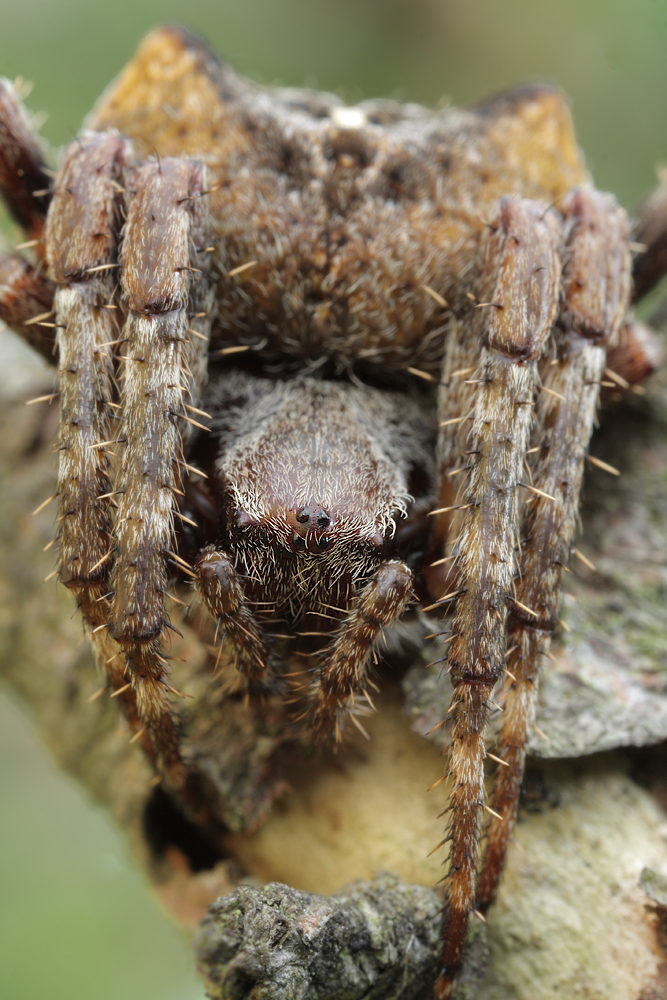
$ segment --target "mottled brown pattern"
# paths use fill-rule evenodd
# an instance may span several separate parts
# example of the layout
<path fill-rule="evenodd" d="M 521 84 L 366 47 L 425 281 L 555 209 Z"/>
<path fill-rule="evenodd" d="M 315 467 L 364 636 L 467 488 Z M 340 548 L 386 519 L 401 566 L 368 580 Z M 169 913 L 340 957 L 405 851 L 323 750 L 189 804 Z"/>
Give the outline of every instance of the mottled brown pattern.
<path fill-rule="evenodd" d="M 450 713 L 450 860 L 437 1000 L 452 996 L 471 911 L 491 904 L 514 819 L 528 727 L 532 724 L 538 665 L 558 616 L 562 572 L 574 534 L 580 483 L 609 342 L 626 322 L 618 364 L 638 372 L 655 363 L 625 312 L 630 299 L 628 226 L 622 209 L 592 188 L 562 96 L 547 87 L 525 87 L 473 109 L 436 111 L 374 100 L 349 108 L 331 94 L 257 88 L 178 28 L 153 32 L 89 117 L 88 130 L 69 147 L 49 198 L 35 192 L 42 161 L 19 100 L 9 87 L 0 90 L 0 188 L 14 215 L 34 236 L 34 264 L 0 258 L 0 312 L 29 341 L 35 313 L 56 310 L 36 338 L 44 354 L 56 329 L 61 410 L 59 500 L 60 578 L 75 592 L 99 659 L 135 731 L 165 782 L 194 818 L 207 812 L 196 766 L 182 755 L 168 694 L 165 644 L 172 573 L 194 581 L 251 693 L 290 694 L 318 739 L 331 737 L 372 707 L 369 677 L 383 639 L 414 599 L 438 615 L 452 613 L 448 656 L 455 694 Z M 488 849 L 476 887 L 487 724 L 500 677 L 506 709 Z M 665 270 L 660 195 L 653 230 L 648 207 L 639 226 L 651 247 L 636 266 L 641 292 Z M 48 279 L 40 270 L 45 236 Z M 623 370 L 606 376 L 623 385 Z"/>
<path fill-rule="evenodd" d="M 481 272 L 479 237 L 495 215 L 500 196 L 516 194 L 558 206 L 572 187 L 589 181 L 574 138 L 569 112 L 560 94 L 546 87 L 525 88 L 478 109 L 431 112 L 417 106 L 384 101 L 362 102 L 351 120 L 342 101 L 332 96 L 292 90 L 267 91 L 245 80 L 200 48 L 183 46 L 182 35 L 167 29 L 148 37 L 132 63 L 106 93 L 88 121 L 95 129 L 120 128 L 145 154 L 195 155 L 208 165 L 214 190 L 210 199 L 216 243 L 218 332 L 229 344 L 268 342 L 272 352 L 299 360 L 329 357 L 346 367 L 355 362 L 403 369 L 410 363 L 437 372 L 443 341 L 435 332 L 448 317 L 422 286 L 434 288 L 456 312 L 468 309 L 467 291 L 476 294 Z M 230 279 L 225 273 L 251 261 L 258 265 Z"/>

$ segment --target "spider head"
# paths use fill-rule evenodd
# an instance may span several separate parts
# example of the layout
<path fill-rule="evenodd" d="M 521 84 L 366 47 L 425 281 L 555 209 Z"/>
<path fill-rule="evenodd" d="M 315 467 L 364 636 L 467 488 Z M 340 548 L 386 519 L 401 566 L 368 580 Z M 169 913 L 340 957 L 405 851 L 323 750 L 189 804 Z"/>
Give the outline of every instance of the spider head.
<path fill-rule="evenodd" d="M 370 413 L 367 398 L 354 387 L 303 379 L 271 386 L 262 400 L 253 400 L 235 426 L 244 428 L 223 450 L 217 467 L 223 485 L 222 544 L 244 582 L 245 594 L 255 602 L 274 602 L 281 616 L 295 622 L 308 612 L 327 604 L 346 608 L 354 592 L 377 568 L 390 551 L 398 517 L 405 516 L 407 486 L 395 462 L 382 450 L 376 425 L 380 415 Z"/>
<path fill-rule="evenodd" d="M 375 521 L 352 515 L 329 495 L 326 503 L 314 501 L 304 502 L 299 498 L 271 495 L 270 482 L 260 474 L 250 482 L 244 482 L 243 502 L 235 489 L 235 499 L 229 499 L 226 513 L 229 526 L 225 546 L 245 580 L 246 593 L 255 600 L 276 600 L 283 614 L 294 620 L 323 603 L 347 604 L 352 591 L 377 568 L 391 542 L 393 526 L 381 531 Z M 258 517 L 257 507 L 264 508 Z M 249 513 L 249 508 L 257 512 L 253 515 Z"/>

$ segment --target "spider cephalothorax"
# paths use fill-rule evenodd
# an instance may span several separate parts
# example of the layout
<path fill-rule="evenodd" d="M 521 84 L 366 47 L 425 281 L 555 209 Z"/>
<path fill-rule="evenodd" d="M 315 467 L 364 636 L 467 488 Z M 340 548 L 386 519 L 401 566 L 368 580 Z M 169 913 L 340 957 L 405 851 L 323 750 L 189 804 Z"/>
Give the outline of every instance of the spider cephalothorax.
<path fill-rule="evenodd" d="M 230 636 L 240 669 L 256 680 L 269 681 L 267 665 L 272 630 L 284 633 L 284 624 L 313 639 L 332 633 L 320 655 L 321 663 L 313 719 L 317 734 L 327 736 L 362 685 L 380 629 L 395 622 L 407 605 L 413 578 L 411 568 L 395 559 L 397 520 L 406 518 L 408 504 L 416 506 L 409 490 L 417 475 L 429 486 L 433 480 L 432 411 L 400 393 L 305 377 L 287 380 L 260 379 L 239 373 L 221 377 L 211 388 L 212 431 L 219 441 L 220 456 L 215 466 L 221 494 L 221 546 L 206 548 L 196 562 L 204 602 Z"/>
<path fill-rule="evenodd" d="M 627 374 L 649 368 L 629 322 L 631 256 L 627 218 L 612 197 L 595 191 L 577 148 L 564 100 L 549 88 L 525 88 L 468 111 L 431 111 L 379 101 L 348 108 L 332 95 L 260 89 L 243 80 L 198 42 L 174 28 L 152 34 L 68 148 L 51 187 L 24 113 L 10 85 L 0 91 L 0 185 L 10 210 L 32 238 L 33 262 L 15 253 L 0 260 L 0 315 L 43 353 L 57 355 L 61 417 L 58 484 L 59 577 L 74 592 L 98 656 L 133 728 L 175 795 L 188 796 L 187 775 L 170 706 L 163 650 L 170 576 L 191 577 L 250 687 L 279 689 L 283 643 L 300 643 L 311 653 L 304 717 L 321 739 L 338 732 L 366 684 L 377 641 L 417 594 L 424 610 L 452 617 L 445 632 L 454 697 L 450 713 L 450 867 L 437 998 L 450 997 L 472 907 L 482 913 L 492 902 L 514 819 L 528 731 L 534 718 L 538 668 L 558 618 L 562 577 L 575 530 L 581 480 L 601 382 L 625 383 L 606 351 L 621 336 Z M 497 683 L 504 685 L 504 719 L 495 757 L 499 767 L 492 808 L 484 805 L 485 734 Z M 643 258 L 641 293 L 662 273 L 658 251 Z M 490 813 L 487 854 L 477 879 L 477 850 L 484 808 Z"/>

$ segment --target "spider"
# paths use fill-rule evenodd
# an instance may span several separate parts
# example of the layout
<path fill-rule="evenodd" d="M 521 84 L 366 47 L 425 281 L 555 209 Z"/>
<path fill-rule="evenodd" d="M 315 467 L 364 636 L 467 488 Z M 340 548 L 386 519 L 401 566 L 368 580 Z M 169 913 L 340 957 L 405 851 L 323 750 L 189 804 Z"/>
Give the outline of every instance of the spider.
<path fill-rule="evenodd" d="M 533 724 L 540 664 L 558 620 L 561 586 L 575 531 L 582 474 L 601 384 L 626 385 L 652 367 L 649 333 L 626 319 L 632 295 L 629 221 L 612 196 L 595 191 L 581 158 L 563 98 L 547 87 L 526 87 L 466 111 L 438 111 L 381 100 L 348 107 L 332 95 L 254 87 L 180 28 L 154 31 L 100 101 L 52 180 L 17 94 L 6 82 L 0 92 L 0 185 L 7 207 L 29 237 L 30 259 L 15 252 L 0 258 L 0 317 L 59 367 L 58 577 L 74 594 L 98 661 L 144 749 L 169 787 L 188 798 L 188 778 L 169 697 L 165 648 L 170 578 L 189 577 L 227 644 L 249 691 L 284 692 L 286 650 L 298 648 L 310 657 L 301 693 L 303 723 L 319 741 L 338 738 L 347 717 L 357 722 L 380 641 L 414 601 L 436 620 L 455 694 L 446 722 L 450 729 L 449 869 L 436 999 L 452 996 L 471 911 L 483 916 L 493 900 L 515 818 L 528 734 Z M 503 685 L 503 722 L 495 755 L 486 751 L 485 740 L 497 685 Z M 638 259 L 636 296 L 658 279 L 662 264 L 651 251 Z M 484 803 L 484 759 L 498 764 L 492 804 Z M 478 846 L 486 811 L 487 846 L 478 876 Z"/>

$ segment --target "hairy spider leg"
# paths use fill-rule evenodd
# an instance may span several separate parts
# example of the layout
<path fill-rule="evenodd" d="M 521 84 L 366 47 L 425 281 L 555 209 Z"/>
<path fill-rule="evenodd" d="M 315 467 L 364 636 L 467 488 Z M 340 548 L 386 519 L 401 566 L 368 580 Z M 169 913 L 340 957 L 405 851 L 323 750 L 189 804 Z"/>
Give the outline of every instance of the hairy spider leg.
<path fill-rule="evenodd" d="M 127 214 L 120 254 L 122 289 L 128 316 L 123 331 L 122 362 L 123 413 L 118 437 L 121 451 L 117 482 L 118 501 L 112 586 L 113 592 L 110 633 L 123 649 L 141 720 L 150 734 L 162 769 L 178 784 L 184 779 L 177 735 L 170 707 L 160 640 L 169 623 L 165 608 L 167 577 L 166 553 L 174 548 L 174 517 L 188 520 L 179 512 L 177 494 L 182 493 L 181 464 L 191 427 L 208 429 L 193 417 L 204 380 L 213 304 L 208 278 L 206 187 L 206 170 L 196 161 L 172 158 L 142 164 L 127 176 Z"/>
<path fill-rule="evenodd" d="M 613 380 L 617 389 L 625 389 L 636 386 L 658 370 L 664 362 L 665 350 L 663 336 L 645 323 L 632 319 L 622 324 L 613 342 L 607 344 L 607 363 L 604 374 L 607 389 L 609 386 L 609 379 Z"/>
<path fill-rule="evenodd" d="M 0 79 L 0 194 L 11 216 L 30 238 L 27 242 L 37 263 L 32 264 L 18 253 L 0 254 L 0 320 L 17 332 L 43 356 L 52 361 L 54 346 L 53 324 L 42 326 L 35 322 L 35 318 L 50 319 L 55 289 L 46 276 L 43 265 L 44 247 L 43 238 L 44 222 L 50 198 L 50 179 L 46 173 L 38 142 L 19 96 L 9 81 Z"/>
<path fill-rule="evenodd" d="M 33 265 L 19 253 L 0 255 L 0 318 L 52 364 L 56 364 L 57 346 L 66 357 L 58 377 L 65 390 L 61 398 L 61 410 L 67 414 L 58 445 L 60 451 L 59 492 L 60 575 L 76 594 L 97 659 L 136 734 L 141 728 L 134 696 L 124 679 L 124 664 L 106 629 L 104 593 L 108 588 L 110 533 L 108 498 L 100 494 L 108 484 L 108 463 L 103 452 L 93 447 L 107 438 L 110 413 L 104 412 L 110 391 L 111 369 L 109 345 L 100 346 L 116 328 L 105 321 L 95 302 L 106 292 L 103 272 L 82 273 L 99 259 L 80 259 L 81 275 L 67 275 L 67 256 L 78 239 L 82 240 L 69 263 L 92 242 L 104 243 L 103 224 L 111 226 L 106 253 L 110 257 L 117 236 L 116 191 L 109 189 L 109 171 L 118 176 L 120 168 L 113 155 L 101 178 L 86 176 L 87 165 L 83 141 L 66 156 L 63 170 L 81 174 L 72 188 L 64 181 L 65 202 L 55 208 L 61 230 L 52 240 L 52 266 L 62 266 L 63 293 L 58 307 L 76 313 L 68 318 L 72 324 L 58 322 L 55 299 L 57 286 L 46 274 L 46 218 L 53 193 L 37 140 L 17 92 L 7 81 L 0 82 L 0 191 L 13 217 L 32 238 L 21 248 L 30 250 L 37 263 Z M 75 236 L 81 206 L 93 209 L 93 216 Z M 79 350 L 75 344 L 80 320 L 84 324 Z M 93 201 L 89 206 L 87 184 L 95 188 Z M 152 755 L 152 744 L 142 736 L 144 749 Z M 82 301 L 80 310 L 70 301 L 77 298 L 77 288 Z M 65 243 L 61 248 L 57 243 L 64 234 Z"/>
<path fill-rule="evenodd" d="M 35 266 L 18 253 L 0 254 L 0 321 L 13 330 L 51 364 L 55 363 L 54 354 L 55 350 L 54 323 L 52 317 L 55 288 L 46 276 L 42 265 Z"/>
<path fill-rule="evenodd" d="M 235 667 L 255 686 L 264 686 L 267 679 L 267 651 L 265 642 L 256 619 L 246 600 L 241 580 L 235 568 L 233 560 L 227 553 L 218 551 L 215 546 L 207 546 L 200 554 L 195 563 L 195 571 L 198 576 L 198 587 L 208 611 L 220 624 L 223 637 L 229 638 Z"/>
<path fill-rule="evenodd" d="M 325 653 L 325 660 L 317 681 L 315 704 L 309 716 L 317 740 L 328 739 L 333 731 L 339 741 L 342 721 L 350 709 L 356 693 L 363 691 L 376 644 L 384 629 L 389 627 L 400 619 L 411 597 L 413 580 L 412 572 L 404 563 L 394 560 L 381 564 L 370 579 L 352 601 L 350 610 Z"/>
<path fill-rule="evenodd" d="M 59 367 L 60 418 L 58 486 L 59 514 L 60 579 L 75 595 L 99 663 L 104 669 L 134 732 L 141 731 L 135 697 L 129 688 L 120 651 L 108 634 L 108 598 L 112 561 L 111 459 L 116 435 L 113 410 L 114 344 L 118 339 L 119 324 L 114 310 L 108 308 L 117 280 L 117 250 L 120 228 L 120 181 L 131 154 L 129 143 L 116 135 L 101 133 L 84 135 L 69 146 L 57 177 L 45 228 L 45 244 L 49 275 L 56 285 L 54 304 Z"/>
<path fill-rule="evenodd" d="M 564 568 L 569 558 L 576 525 L 585 458 L 594 423 L 599 389 L 606 363 L 606 344 L 616 338 L 629 301 L 630 271 L 627 216 L 611 196 L 591 190 L 574 191 L 563 209 L 571 230 L 565 258 L 565 298 L 555 332 L 555 357 L 549 352 L 545 361 L 534 444 L 538 449 L 532 470 L 533 488 L 522 533 L 520 570 L 515 581 L 516 600 L 510 603 L 508 622 L 508 679 L 503 698 L 503 722 L 497 755 L 507 766 L 499 767 L 495 780 L 486 851 L 479 879 L 476 908 L 484 914 L 493 901 L 515 821 L 528 737 L 534 724 L 541 656 L 546 652 L 559 616 Z"/>
<path fill-rule="evenodd" d="M 26 110 L 13 85 L 7 79 L 0 79 L 0 195 L 14 220 L 32 240 L 42 243 L 44 221 L 49 203 L 51 182 L 46 170 L 40 147 Z"/>
<path fill-rule="evenodd" d="M 632 228 L 632 239 L 636 241 L 633 247 L 633 280 L 632 301 L 636 302 L 649 293 L 667 272 L 667 176 L 662 169 L 660 175 L 661 183 L 645 200 L 639 207 Z"/>
<path fill-rule="evenodd" d="M 519 508 L 517 495 L 530 432 L 535 391 L 538 383 L 538 361 L 557 315 L 561 276 L 559 228 L 554 213 L 529 200 L 501 200 L 498 217 L 482 241 L 483 262 L 480 273 L 488 279 L 482 302 L 491 306 L 475 310 L 465 336 L 454 338 L 448 348 L 456 353 L 455 370 L 476 368 L 475 376 L 466 380 L 474 387 L 472 426 L 445 422 L 462 414 L 460 394 L 440 390 L 439 417 L 442 424 L 441 467 L 451 463 L 455 453 L 464 452 L 471 467 L 458 495 L 452 527 L 455 537 L 458 600 L 454 616 L 448 666 L 454 688 L 449 768 L 452 779 L 447 840 L 451 841 L 446 904 L 443 913 L 443 946 L 434 995 L 437 1000 L 450 997 L 461 965 L 469 917 L 474 904 L 478 847 L 484 794 L 485 735 L 494 688 L 504 668 L 505 626 L 513 585 Z M 454 371 L 454 358 L 445 358 L 445 370 Z"/>

